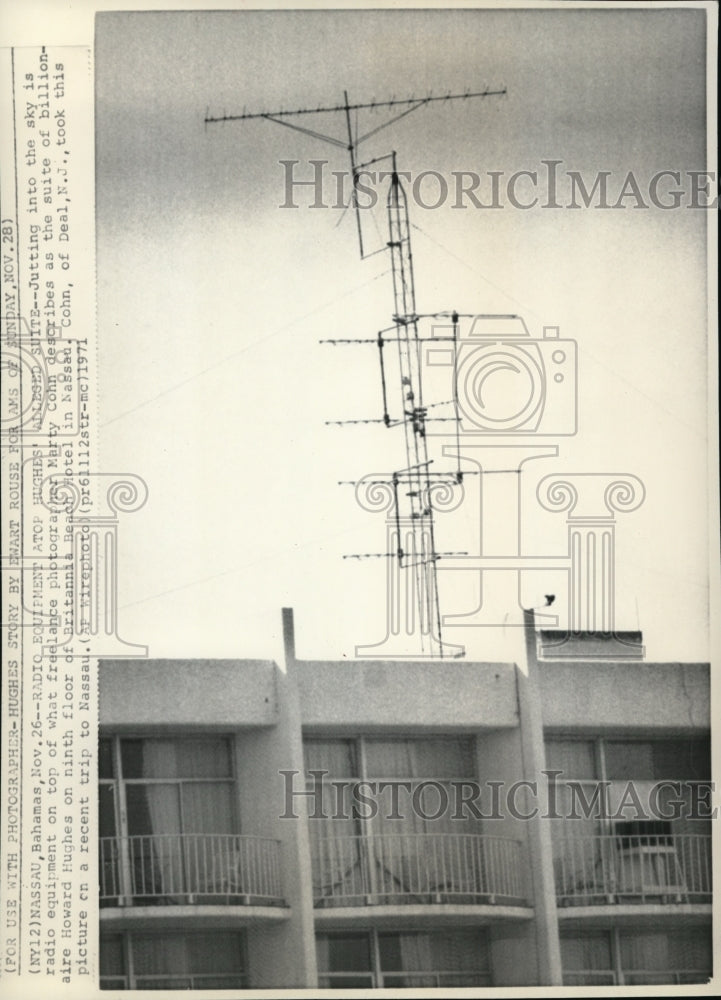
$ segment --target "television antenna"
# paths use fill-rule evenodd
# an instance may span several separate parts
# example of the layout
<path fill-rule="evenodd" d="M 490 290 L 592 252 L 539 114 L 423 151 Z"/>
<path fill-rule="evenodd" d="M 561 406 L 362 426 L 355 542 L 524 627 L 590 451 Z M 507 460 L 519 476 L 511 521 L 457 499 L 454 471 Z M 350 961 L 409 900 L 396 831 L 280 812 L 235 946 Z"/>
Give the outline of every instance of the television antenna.
<path fill-rule="evenodd" d="M 483 90 L 375 101 L 351 104 L 346 90 L 342 104 L 262 112 L 214 115 L 206 112 L 205 125 L 263 119 L 289 128 L 346 151 L 349 157 L 352 181 L 350 205 L 355 215 L 360 256 L 363 260 L 377 252 L 366 253 L 358 196 L 358 180 L 361 171 L 374 164 L 390 161 L 390 181 L 387 200 L 388 240 L 383 250 L 390 250 L 394 294 L 393 337 L 383 337 L 388 331 L 380 331 L 376 340 L 334 340 L 329 343 L 360 344 L 374 343 L 378 345 L 383 398 L 383 423 L 389 428 L 401 424 L 404 429 L 406 463 L 402 470 L 391 473 L 387 481 L 392 487 L 397 528 L 395 552 L 357 554 L 351 558 L 397 557 L 399 569 L 414 571 L 421 644 L 430 643 L 429 655 L 444 657 L 436 565 L 441 556 L 436 549 L 432 494 L 433 488 L 445 474 L 432 471 L 427 447 L 426 424 L 430 418 L 423 397 L 421 338 L 418 325 L 421 316 L 417 313 L 408 203 L 397 167 L 396 151 L 361 163 L 358 157 L 359 147 L 373 136 L 414 112 L 432 103 L 480 99 L 507 94 L 505 88 L 491 89 L 486 86 Z M 397 345 L 402 407 L 400 419 L 390 419 L 383 349 L 392 341 Z M 343 116 L 346 133 L 343 138 L 318 131 L 304 123 L 321 114 Z M 392 116 L 364 133 L 353 127 L 351 112 L 372 111 L 387 109 Z M 459 313 L 455 312 L 444 314 L 451 318 L 454 346 L 457 339 Z M 451 419 L 458 431 L 457 402 L 453 399 L 455 416 Z M 401 519 L 411 525 L 407 533 L 401 531 Z M 453 474 L 459 484 L 463 475 L 459 469 Z M 411 541 L 404 549 L 403 537 Z"/>

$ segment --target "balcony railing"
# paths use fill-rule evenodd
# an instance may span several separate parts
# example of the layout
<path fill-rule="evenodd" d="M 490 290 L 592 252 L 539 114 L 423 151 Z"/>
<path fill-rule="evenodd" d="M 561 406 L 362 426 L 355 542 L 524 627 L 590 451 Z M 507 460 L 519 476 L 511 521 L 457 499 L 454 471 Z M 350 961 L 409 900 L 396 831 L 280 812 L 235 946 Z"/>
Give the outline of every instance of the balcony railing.
<path fill-rule="evenodd" d="M 155 903 L 182 903 L 284 905 L 281 883 L 279 841 L 252 836 L 209 834 L 158 834 L 160 835 L 101 838 L 99 851 L 100 865 L 100 905 L 151 905 Z"/>
<path fill-rule="evenodd" d="M 561 905 L 603 905 L 607 903 L 711 902 L 711 844 L 709 834 L 668 834 L 637 836 L 604 835 L 569 837 L 556 845 L 556 881 L 557 899 Z"/>
<path fill-rule="evenodd" d="M 132 980 L 127 976 L 113 975 L 99 976 L 100 990 L 153 990 L 248 989 L 248 979 L 244 974 L 214 973 L 205 973 L 200 975 L 172 974 L 136 975 Z"/>
<path fill-rule="evenodd" d="M 341 906 L 408 903 L 445 903 L 526 905 L 525 866 L 520 842 L 511 839 L 475 834 L 420 834 L 400 833 L 396 834 L 374 834 L 329 838 L 318 837 L 312 841 L 314 897 L 316 906 Z"/>
<path fill-rule="evenodd" d="M 660 971 L 623 971 L 623 985 L 672 985 L 699 984 L 707 982 L 712 972 L 708 970 Z M 563 970 L 563 986 L 580 986 L 621 985 L 620 977 L 614 970 L 575 970 L 569 971 Z"/>
<path fill-rule="evenodd" d="M 469 970 L 465 972 L 430 971 L 412 972 L 387 972 L 383 973 L 359 972 L 320 973 L 318 982 L 319 988 L 406 988 L 413 987 L 420 988 L 492 986 L 491 972 Z"/>

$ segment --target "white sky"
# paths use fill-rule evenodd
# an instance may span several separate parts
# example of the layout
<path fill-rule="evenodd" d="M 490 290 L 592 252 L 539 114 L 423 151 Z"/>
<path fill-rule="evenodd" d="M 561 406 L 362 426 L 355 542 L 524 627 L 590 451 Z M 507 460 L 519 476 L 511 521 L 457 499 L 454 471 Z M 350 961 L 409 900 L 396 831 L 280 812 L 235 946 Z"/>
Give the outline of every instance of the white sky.
<path fill-rule="evenodd" d="M 283 210 L 283 159 L 329 158 L 329 169 L 346 169 L 344 152 L 264 121 L 203 127 L 204 114 L 335 104 L 347 88 L 352 101 L 505 84 L 507 97 L 423 108 L 369 142 L 366 157 L 396 149 L 402 170 L 542 170 L 542 159 L 563 160 L 561 170 L 611 171 L 614 192 L 631 169 L 644 187 L 656 171 L 705 169 L 705 44 L 703 14 L 690 10 L 615 11 L 269 12 L 100 15 L 96 28 L 97 242 L 101 394 L 100 458 L 103 470 L 136 472 L 148 481 L 150 501 L 120 525 L 120 624 L 125 639 L 149 643 L 154 656 L 276 656 L 281 605 L 295 607 L 299 652 L 306 656 L 352 656 L 356 644 L 378 641 L 384 632 L 384 564 L 342 559 L 343 554 L 383 550 L 384 520 L 356 508 L 351 489 L 336 483 L 404 465 L 401 430 L 325 427 L 325 420 L 380 416 L 380 391 L 374 349 L 318 346 L 324 337 L 370 337 L 389 322 L 394 304 L 386 254 L 359 261 L 353 219 L 336 211 Z M 648 493 L 642 508 L 617 520 L 617 603 L 619 627 L 643 629 L 648 659 L 708 659 L 706 212 L 697 210 L 452 210 L 449 204 L 434 211 L 411 207 L 418 309 L 521 314 L 536 339 L 548 323 L 578 342 L 580 423 L 577 436 L 559 440 L 560 458 L 530 463 L 524 543 L 532 554 L 559 553 L 565 544 L 565 515 L 530 515 L 535 481 L 552 472 L 626 472 L 640 477 Z M 505 656 L 502 630 L 457 629 L 450 637 L 480 659 Z M 541 573 L 523 588 L 524 603 L 537 605 L 556 584 Z M 473 531 L 475 513 L 461 512 L 448 537 Z M 310 126 L 342 133 L 342 122 L 318 121 Z"/>

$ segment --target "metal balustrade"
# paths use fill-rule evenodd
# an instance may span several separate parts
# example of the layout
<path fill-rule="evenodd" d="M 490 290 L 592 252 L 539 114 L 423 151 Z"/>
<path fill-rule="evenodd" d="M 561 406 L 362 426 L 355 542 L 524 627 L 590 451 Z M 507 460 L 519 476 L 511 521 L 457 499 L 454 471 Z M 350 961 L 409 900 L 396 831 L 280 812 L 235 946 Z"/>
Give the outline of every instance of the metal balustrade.
<path fill-rule="evenodd" d="M 491 986 L 492 980 L 489 972 L 470 970 L 466 972 L 429 971 L 400 971 L 377 973 L 356 971 L 350 972 L 320 973 L 318 979 L 319 988 L 402 988 Z"/>
<path fill-rule="evenodd" d="M 381 903 L 504 903 L 510 905 L 527 905 L 525 861 L 520 842 L 507 838 L 474 834 L 393 833 L 313 838 L 312 846 L 314 897 L 316 906 L 349 905 L 371 905 Z"/>
<path fill-rule="evenodd" d="M 381 975 L 383 988 L 405 988 L 414 987 L 423 988 L 489 986 L 493 985 L 490 972 L 476 971 L 469 971 L 463 972 L 434 971 L 404 972 L 386 972 Z"/>
<path fill-rule="evenodd" d="M 706 983 L 711 977 L 711 969 L 671 971 L 660 972 L 651 970 L 647 971 L 624 971 L 623 976 L 625 985 L 677 985 Z"/>
<path fill-rule="evenodd" d="M 100 976 L 100 990 L 107 990 L 138 990 L 143 989 L 152 990 L 169 989 L 248 989 L 248 981 L 247 976 L 241 973 L 236 974 L 224 973 L 217 974 L 205 973 L 196 975 L 177 974 L 173 975 L 161 974 L 135 976 L 132 981 L 126 976 Z"/>
<path fill-rule="evenodd" d="M 706 983 L 710 976 L 709 970 L 658 971 L 633 970 L 623 972 L 623 985 L 677 985 Z M 620 977 L 612 970 L 571 970 L 563 972 L 563 986 L 585 985 L 589 986 L 612 985 L 620 985 Z"/>
<path fill-rule="evenodd" d="M 711 835 L 665 833 L 650 835 L 618 835 L 570 836 L 555 844 L 555 867 L 557 899 L 561 905 L 601 905 L 620 902 L 641 903 L 711 902 Z"/>
<path fill-rule="evenodd" d="M 100 905 L 146 905 L 160 902 L 181 904 L 186 903 L 284 905 L 281 883 L 279 841 L 254 836 L 217 834 L 156 834 L 158 835 L 100 838 L 99 850 Z"/>
<path fill-rule="evenodd" d="M 563 986 L 583 985 L 596 986 L 617 984 L 617 976 L 613 970 L 575 970 L 569 971 L 563 970 Z"/>

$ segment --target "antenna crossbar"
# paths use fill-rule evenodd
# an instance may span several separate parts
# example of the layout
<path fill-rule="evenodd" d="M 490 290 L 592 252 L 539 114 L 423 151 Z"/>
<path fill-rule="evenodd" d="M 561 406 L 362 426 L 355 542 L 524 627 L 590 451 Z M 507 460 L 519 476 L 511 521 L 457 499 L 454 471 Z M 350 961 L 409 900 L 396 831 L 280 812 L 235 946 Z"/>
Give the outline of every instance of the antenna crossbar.
<path fill-rule="evenodd" d="M 206 115 L 205 120 L 206 125 L 229 121 L 238 121 L 258 119 L 268 119 L 275 120 L 285 117 L 336 112 L 344 112 L 348 110 L 367 110 L 405 106 L 413 106 L 410 110 L 432 102 L 506 95 L 506 87 L 495 90 L 487 89 L 480 91 L 441 95 L 436 96 L 430 95 L 420 98 L 411 96 L 407 98 L 326 106 L 310 107 L 270 112 L 262 112 L 246 113 L 231 115 L 225 114 L 217 116 Z"/>

